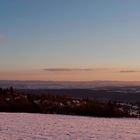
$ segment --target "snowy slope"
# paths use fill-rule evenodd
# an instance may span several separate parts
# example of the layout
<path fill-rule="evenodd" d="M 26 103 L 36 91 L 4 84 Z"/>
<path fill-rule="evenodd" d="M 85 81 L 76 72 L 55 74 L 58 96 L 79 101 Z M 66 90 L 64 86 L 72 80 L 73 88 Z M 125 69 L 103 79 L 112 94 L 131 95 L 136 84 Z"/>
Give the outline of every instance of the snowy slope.
<path fill-rule="evenodd" d="M 13 113 L 12 114 L 8 113 L 0 113 L 0 140 L 140 140 L 140 120 L 132 119 L 111 119 L 101 118 L 81 117 L 74 116 L 54 115 L 43 115 L 39 114 Z"/>

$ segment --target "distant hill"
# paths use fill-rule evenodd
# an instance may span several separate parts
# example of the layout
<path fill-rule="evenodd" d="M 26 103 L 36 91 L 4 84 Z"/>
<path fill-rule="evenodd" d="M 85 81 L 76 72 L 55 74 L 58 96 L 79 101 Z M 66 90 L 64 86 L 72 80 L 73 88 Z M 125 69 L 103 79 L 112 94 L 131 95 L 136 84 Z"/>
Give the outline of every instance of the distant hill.
<path fill-rule="evenodd" d="M 135 86 L 140 86 L 140 82 L 130 82 L 114 81 L 20 81 L 12 80 L 14 81 L 10 80 L 0 80 L 0 87 L 5 88 L 11 86 L 12 86 L 17 89 L 63 89 L 61 88 L 66 89 L 76 89 L 74 88 L 83 89 L 89 89 L 102 88 L 119 87 L 132 86 L 130 87 Z"/>
<path fill-rule="evenodd" d="M 111 100 L 123 102 L 135 102 L 139 101 L 140 103 L 140 82 L 129 82 L 109 81 L 92 81 L 82 82 L 62 81 L 14 81 L 0 80 L 0 87 L 2 88 L 6 88 L 12 86 L 17 90 L 18 90 L 21 92 L 35 94 L 44 94 L 48 93 L 52 95 L 62 95 L 77 98 L 81 99 L 82 98 L 86 98 L 97 99 L 103 101 L 107 101 Z"/>
<path fill-rule="evenodd" d="M 111 101 L 115 101 L 129 103 L 133 103 L 140 102 L 140 92 L 133 91 L 133 90 L 128 91 L 121 89 L 123 90 L 119 91 L 116 89 L 105 90 L 97 89 L 19 89 L 18 91 L 22 93 L 37 95 L 38 94 L 43 95 L 47 94 L 54 95 L 62 96 L 66 96 L 79 99 L 86 99 L 86 98 L 90 99 L 94 99 L 99 100 L 105 102 Z"/>

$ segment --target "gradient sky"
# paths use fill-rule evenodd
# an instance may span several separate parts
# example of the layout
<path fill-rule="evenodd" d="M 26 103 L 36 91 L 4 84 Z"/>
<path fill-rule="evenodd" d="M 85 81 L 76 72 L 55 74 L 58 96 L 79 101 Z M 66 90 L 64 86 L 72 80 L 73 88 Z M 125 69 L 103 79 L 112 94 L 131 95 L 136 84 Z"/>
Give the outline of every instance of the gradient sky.
<path fill-rule="evenodd" d="M 140 0 L 0 0 L 0 79 L 3 80 L 76 80 L 124 80 L 140 81 L 140 4 Z"/>

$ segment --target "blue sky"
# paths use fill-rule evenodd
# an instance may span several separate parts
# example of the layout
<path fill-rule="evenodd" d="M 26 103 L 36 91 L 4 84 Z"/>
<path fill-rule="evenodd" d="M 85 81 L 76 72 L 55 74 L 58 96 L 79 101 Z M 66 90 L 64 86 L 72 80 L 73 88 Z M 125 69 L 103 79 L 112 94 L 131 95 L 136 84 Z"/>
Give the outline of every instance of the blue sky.
<path fill-rule="evenodd" d="M 13 72 L 26 72 L 34 70 L 41 70 L 47 68 L 68 68 L 72 69 L 98 68 L 115 68 L 125 70 L 138 71 L 140 68 L 139 62 L 140 58 L 140 19 L 140 7 L 139 9 L 140 1 L 138 0 L 68 0 L 0 0 L 0 72 L 6 74 Z"/>

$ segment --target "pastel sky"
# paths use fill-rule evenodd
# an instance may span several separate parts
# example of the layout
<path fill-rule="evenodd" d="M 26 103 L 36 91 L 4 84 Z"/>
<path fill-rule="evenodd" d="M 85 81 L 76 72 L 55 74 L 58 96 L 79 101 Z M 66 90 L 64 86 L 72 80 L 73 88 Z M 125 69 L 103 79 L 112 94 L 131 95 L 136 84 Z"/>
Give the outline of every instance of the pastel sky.
<path fill-rule="evenodd" d="M 75 80 L 81 81 L 101 80 L 107 80 L 140 81 L 140 0 L 0 0 L 0 80 Z"/>

